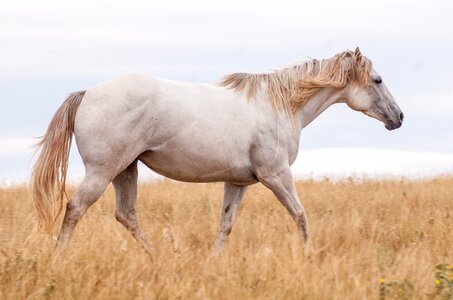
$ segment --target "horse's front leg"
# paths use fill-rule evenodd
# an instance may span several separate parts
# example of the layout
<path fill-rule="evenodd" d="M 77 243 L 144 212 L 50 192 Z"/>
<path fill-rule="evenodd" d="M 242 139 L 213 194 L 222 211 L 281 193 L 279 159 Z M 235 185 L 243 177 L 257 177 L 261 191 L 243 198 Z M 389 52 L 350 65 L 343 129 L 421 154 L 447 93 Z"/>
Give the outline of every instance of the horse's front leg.
<path fill-rule="evenodd" d="M 276 171 L 267 171 L 259 176 L 258 177 L 261 183 L 270 189 L 275 195 L 280 202 L 288 211 L 296 222 L 299 232 L 306 247 L 306 250 L 312 250 L 308 247 L 309 230 L 305 210 L 298 197 L 293 179 L 293 176 L 289 166 L 280 168 Z"/>
<path fill-rule="evenodd" d="M 235 220 L 237 211 L 239 206 L 247 187 L 245 186 L 239 186 L 227 183 L 225 183 L 224 188 L 224 192 L 221 215 L 220 229 L 215 242 L 215 253 L 218 254 L 220 253 L 224 246 L 225 241 L 230 233 Z"/>

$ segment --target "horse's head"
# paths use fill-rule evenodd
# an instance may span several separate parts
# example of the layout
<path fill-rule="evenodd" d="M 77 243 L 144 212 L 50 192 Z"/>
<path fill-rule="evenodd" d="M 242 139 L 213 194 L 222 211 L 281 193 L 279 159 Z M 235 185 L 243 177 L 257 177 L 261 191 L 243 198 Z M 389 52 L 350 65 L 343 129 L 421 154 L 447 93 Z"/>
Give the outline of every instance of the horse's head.
<path fill-rule="evenodd" d="M 371 69 L 365 84 L 353 81 L 345 87 L 345 96 L 347 105 L 354 110 L 359 111 L 384 123 L 387 130 L 391 130 L 399 128 L 402 124 L 404 116 L 401 110 L 395 101 L 393 97 L 384 83 L 381 76 L 373 69 Z M 371 64 L 367 58 L 362 56 L 359 49 L 357 48 L 354 54 L 354 58 L 358 63 L 362 65 L 367 63 Z"/>

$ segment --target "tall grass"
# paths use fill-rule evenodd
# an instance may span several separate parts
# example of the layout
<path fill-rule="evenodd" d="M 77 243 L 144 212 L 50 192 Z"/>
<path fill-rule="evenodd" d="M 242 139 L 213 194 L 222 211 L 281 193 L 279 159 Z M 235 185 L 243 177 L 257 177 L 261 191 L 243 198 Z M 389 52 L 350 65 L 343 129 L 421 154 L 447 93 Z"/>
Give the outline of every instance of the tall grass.
<path fill-rule="evenodd" d="M 53 249 L 55 242 L 53 238 L 36 232 L 36 222 L 30 195 L 25 187 L 0 188 L 0 299 L 352 299 L 427 299 L 448 297 L 449 279 L 448 267 L 453 263 L 453 178 L 439 178 L 423 181 L 393 180 L 356 182 L 302 181 L 297 183 L 298 192 L 307 210 L 315 252 L 309 256 L 304 255 L 295 225 L 289 215 L 270 192 L 260 185 L 255 185 L 248 190 L 226 247 L 220 256 L 212 257 L 214 239 L 218 229 L 222 184 L 189 184 L 164 181 L 140 186 L 138 204 L 139 220 L 145 232 L 156 247 L 157 254 L 151 259 L 131 236 L 114 218 L 114 189 L 109 188 L 78 225 L 66 253 L 55 257 Z M 442 277 L 438 265 L 442 265 Z"/>

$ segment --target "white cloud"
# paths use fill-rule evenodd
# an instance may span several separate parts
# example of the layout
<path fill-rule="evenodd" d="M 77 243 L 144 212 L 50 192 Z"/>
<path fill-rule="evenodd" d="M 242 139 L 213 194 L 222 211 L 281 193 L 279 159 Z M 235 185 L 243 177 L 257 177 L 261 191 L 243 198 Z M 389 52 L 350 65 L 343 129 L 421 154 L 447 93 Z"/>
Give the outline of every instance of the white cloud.
<path fill-rule="evenodd" d="M 371 177 L 380 177 L 384 176 L 397 177 L 403 176 L 408 177 L 425 177 L 448 173 L 453 175 L 453 154 L 443 153 L 367 148 L 325 148 L 321 149 L 304 150 L 300 152 L 298 158 L 292 167 L 296 178 L 306 177 L 315 178 L 329 177 L 334 178 L 343 178 L 353 175 Z M 37 140 L 28 138 L 2 138 L 0 142 L 0 165 L 5 166 L 12 158 L 19 163 L 11 165 L 7 168 L 0 168 L 0 178 L 5 182 L 12 180 L 16 182 L 26 181 L 31 167 L 33 147 Z M 71 151 L 71 157 L 69 167 L 69 181 L 78 182 L 83 178 L 84 168 L 74 146 Z M 141 164 L 140 169 L 140 180 L 144 181 L 161 177 Z"/>
<path fill-rule="evenodd" d="M 301 151 L 298 158 L 292 167 L 293 172 L 299 177 L 310 177 L 319 178 L 325 176 L 330 176 L 340 178 L 352 175 L 375 177 L 385 176 L 396 177 L 402 176 L 411 177 L 424 177 L 448 173 L 453 175 L 453 154 L 430 152 L 424 152 L 382 149 L 350 148 L 328 148 L 324 149 L 318 149 Z"/>
<path fill-rule="evenodd" d="M 452 39 L 450 13 L 453 9 L 453 4 L 448 1 L 435 1 L 428 4 L 423 1 L 386 1 L 365 2 L 357 0 L 331 1 L 276 1 L 209 1 L 205 0 L 191 1 L 92 1 L 82 0 L 77 2 L 59 1 L 10 1 L 3 3 L 0 13 L 0 60 L 1 76 L 17 76 L 32 71 L 36 73 L 64 73 L 77 67 L 82 69 L 90 64 L 97 67 L 123 63 L 114 60 L 102 59 L 121 47 L 182 47 L 235 49 L 239 47 L 247 47 L 256 51 L 263 49 L 306 49 L 309 45 L 329 43 L 334 40 L 353 48 L 359 40 L 380 39 L 421 39 L 425 38 Z M 300 55 L 313 55 L 318 53 L 307 52 Z M 83 56 L 78 54 L 85 49 Z"/>
<path fill-rule="evenodd" d="M 452 32 L 444 25 L 450 21 L 449 15 L 452 5 L 450 1 L 433 1 L 429 4 L 424 1 L 395 1 L 387 0 L 371 2 L 365 2 L 358 0 L 332 1 L 299 1 L 283 0 L 278 2 L 272 1 L 242 1 L 238 0 L 220 1 L 197 0 L 189 1 L 172 0 L 160 1 L 93 1 L 83 0 L 74 2 L 46 0 L 37 2 L 23 1 L 11 1 L 2 4 L 3 21 L 24 28 L 37 21 L 63 36 L 62 28 L 52 28 L 53 22 L 82 33 L 90 28 L 96 33 L 97 29 L 120 29 L 119 36 L 124 37 L 122 33 L 134 27 L 138 32 L 151 34 L 176 33 L 175 28 L 179 32 L 178 37 L 196 36 L 186 29 L 196 28 L 214 33 L 219 31 L 232 30 L 242 36 L 248 36 L 247 28 L 265 29 L 280 28 L 305 28 L 314 35 L 321 33 L 336 35 L 368 35 L 372 33 L 383 37 L 396 36 L 405 38 L 438 35 L 451 37 Z M 252 39 L 256 36 L 268 37 L 269 32 L 258 32 L 253 36 L 248 37 Z M 32 33 L 36 33 L 40 28 L 33 28 Z M 219 33 L 218 42 L 223 38 Z M 172 34 L 166 38 L 171 40 Z M 292 36 L 296 39 L 304 37 Z M 423 22 L 419 19 L 423 15 Z"/>
<path fill-rule="evenodd" d="M 31 153 L 34 151 L 34 147 L 38 141 L 37 139 L 29 138 L 0 138 L 0 157 L 16 156 Z"/>
<path fill-rule="evenodd" d="M 426 93 L 422 95 L 410 95 L 403 96 L 401 100 L 405 105 L 405 110 L 408 113 L 413 113 L 421 115 L 427 114 L 436 115 L 450 115 L 453 111 L 453 90 L 446 90 L 442 91 L 433 91 L 430 93 Z"/>

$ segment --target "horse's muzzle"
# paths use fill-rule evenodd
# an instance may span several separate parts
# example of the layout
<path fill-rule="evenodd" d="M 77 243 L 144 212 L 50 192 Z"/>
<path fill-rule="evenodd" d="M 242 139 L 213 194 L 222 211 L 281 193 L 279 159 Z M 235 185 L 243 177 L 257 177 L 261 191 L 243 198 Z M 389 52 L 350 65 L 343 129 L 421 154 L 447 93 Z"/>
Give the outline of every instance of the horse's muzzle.
<path fill-rule="evenodd" d="M 393 121 L 390 121 L 385 124 L 385 128 L 388 130 L 392 130 L 396 129 L 400 127 L 402 123 L 401 123 L 397 125 L 395 125 Z"/>
<path fill-rule="evenodd" d="M 389 130 L 393 130 L 401 127 L 404 118 L 404 114 L 401 112 L 398 117 L 399 117 L 399 120 L 395 122 L 396 121 L 390 120 L 388 120 L 385 124 L 385 128 Z"/>

